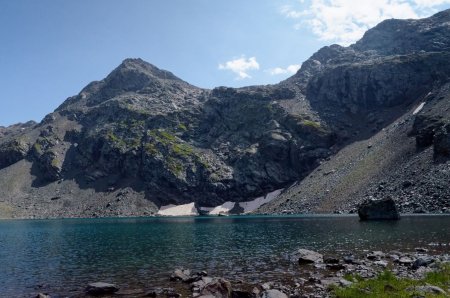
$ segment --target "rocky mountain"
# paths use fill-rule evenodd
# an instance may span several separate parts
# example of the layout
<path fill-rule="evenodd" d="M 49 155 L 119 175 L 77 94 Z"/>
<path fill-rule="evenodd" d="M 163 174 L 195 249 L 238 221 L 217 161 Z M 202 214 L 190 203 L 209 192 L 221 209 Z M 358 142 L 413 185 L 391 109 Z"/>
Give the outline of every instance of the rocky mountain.
<path fill-rule="evenodd" d="M 387 20 L 367 32 L 361 40 L 349 47 L 334 45 L 322 48 L 303 64 L 297 74 L 279 84 L 238 88 L 219 87 L 209 90 L 196 87 L 140 59 L 127 59 L 103 80 L 90 83 L 78 95 L 71 97 L 39 123 L 28 123 L 0 129 L 0 217 L 53 217 L 150 215 L 174 205 L 191 206 L 194 214 L 200 210 L 250 211 L 264 203 L 256 212 L 272 213 L 353 211 L 358 202 L 368 197 L 392 196 L 401 203 L 400 209 L 407 212 L 442 211 L 450 207 L 448 187 L 450 170 L 447 158 L 450 153 L 450 79 L 450 9 L 426 19 L 416 20 Z"/>

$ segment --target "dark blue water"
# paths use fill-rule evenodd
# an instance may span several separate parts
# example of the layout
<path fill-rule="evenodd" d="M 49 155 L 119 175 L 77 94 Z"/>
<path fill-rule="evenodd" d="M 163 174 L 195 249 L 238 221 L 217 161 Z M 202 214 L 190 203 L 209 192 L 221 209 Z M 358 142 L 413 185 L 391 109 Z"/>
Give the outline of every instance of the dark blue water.
<path fill-rule="evenodd" d="M 116 283 L 126 288 L 142 288 L 166 283 L 169 272 L 178 266 L 197 270 L 207 270 L 211 275 L 222 276 L 235 280 L 240 278 L 252 282 L 267 281 L 297 274 L 298 266 L 287 257 L 299 248 L 307 248 L 330 253 L 343 250 L 379 249 L 384 251 L 396 249 L 411 250 L 419 246 L 427 246 L 430 242 L 450 243 L 450 216 L 418 216 L 404 217 L 399 221 L 361 222 L 355 217 L 342 216 L 330 217 L 319 216 L 315 217 L 259 217 L 243 216 L 239 217 L 218 217 L 103 219 L 23 220 L 10 220 L 0 221 L 0 297 L 28 297 L 35 292 L 44 291 L 60 295 L 80 292 L 87 283 L 99 280 Z M 448 250 L 448 245 L 439 249 Z"/>

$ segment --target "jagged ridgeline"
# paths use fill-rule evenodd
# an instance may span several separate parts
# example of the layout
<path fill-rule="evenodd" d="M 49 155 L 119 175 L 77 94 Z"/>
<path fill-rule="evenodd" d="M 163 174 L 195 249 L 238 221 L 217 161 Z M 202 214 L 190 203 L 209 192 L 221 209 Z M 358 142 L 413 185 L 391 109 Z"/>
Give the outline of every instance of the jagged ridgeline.
<path fill-rule="evenodd" d="M 334 45 L 322 48 L 303 64 L 298 73 L 279 84 L 238 88 L 219 87 L 211 90 L 196 87 L 140 59 L 126 59 L 103 80 L 90 83 L 77 95 L 70 98 L 38 124 L 32 122 L 0 129 L 0 216 L 43 216 L 141 215 L 155 213 L 161 206 L 194 203 L 196 209 L 210 209 L 228 202 L 234 212 L 250 211 L 249 204 L 233 204 L 249 201 L 281 189 L 288 189 L 266 206 L 268 212 L 279 212 L 287 208 L 294 211 L 334 211 L 345 205 L 350 210 L 355 202 L 364 197 L 369 185 L 357 181 L 375 180 L 387 170 L 382 163 L 372 162 L 370 170 L 360 167 L 342 175 L 356 179 L 355 183 L 336 178 L 337 169 L 331 169 L 328 174 L 313 175 L 320 165 L 338 164 L 336 159 L 354 145 L 378 137 L 383 133 L 392 138 L 414 140 L 414 151 L 434 147 L 434 161 L 449 156 L 450 141 L 449 136 L 450 14 L 448 10 L 426 19 L 416 20 L 387 20 L 367 32 L 361 40 L 349 47 Z M 406 115 L 411 115 L 404 130 L 385 130 Z M 356 148 L 346 156 L 350 164 L 355 151 L 359 161 L 373 158 Z M 397 149 L 381 145 L 379 154 L 389 155 Z M 298 189 L 291 185 L 300 181 L 311 181 Z M 420 103 L 424 103 L 416 114 L 410 111 Z M 331 204 L 330 192 L 337 199 Z M 300 210 L 306 201 L 308 208 Z"/>

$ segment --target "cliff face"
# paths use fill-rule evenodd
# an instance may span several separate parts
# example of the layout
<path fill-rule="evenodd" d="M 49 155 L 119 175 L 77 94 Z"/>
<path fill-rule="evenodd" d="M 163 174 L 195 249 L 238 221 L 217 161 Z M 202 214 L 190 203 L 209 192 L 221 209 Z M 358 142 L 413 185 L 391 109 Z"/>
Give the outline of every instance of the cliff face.
<path fill-rule="evenodd" d="M 0 129 L 0 212 L 5 216 L 51 216 L 138 215 L 155 213 L 161 205 L 195 203 L 197 207 L 215 207 L 228 201 L 244 202 L 276 190 L 289 187 L 281 196 L 262 208 L 260 212 L 288 212 L 350 210 L 356 201 L 369 195 L 366 190 L 389 166 L 399 167 L 416 156 L 416 147 L 426 151 L 430 145 L 434 148 L 433 160 L 427 161 L 433 172 L 435 160 L 444 160 L 449 153 L 448 86 L 450 71 L 450 11 L 444 11 L 427 19 L 417 20 L 389 20 L 368 31 L 360 41 L 346 48 L 335 45 L 323 48 L 306 61 L 296 75 L 276 85 L 247 87 L 238 89 L 221 87 L 210 90 L 198 88 L 140 59 L 127 59 L 103 80 L 89 84 L 79 94 L 68 99 L 41 122 Z M 371 163 L 366 170 L 359 164 L 373 158 L 354 146 L 363 142 L 371 142 L 380 137 L 380 147 L 371 145 L 372 150 L 384 155 L 389 162 Z M 358 158 L 349 170 L 348 163 L 326 175 L 313 175 L 321 168 L 344 159 L 350 163 L 357 154 Z M 391 128 L 403 117 L 408 124 L 403 130 Z M 396 147 L 386 140 L 402 140 L 406 142 Z M 410 110 L 423 102 L 422 109 L 413 114 Z M 346 182 L 356 170 L 355 183 Z M 407 160 L 401 149 L 411 153 Z M 413 147 L 403 148 L 413 140 Z M 439 208 L 448 203 L 444 199 Z M 343 179 L 333 179 L 335 174 Z M 323 183 L 324 189 L 316 188 Z"/>

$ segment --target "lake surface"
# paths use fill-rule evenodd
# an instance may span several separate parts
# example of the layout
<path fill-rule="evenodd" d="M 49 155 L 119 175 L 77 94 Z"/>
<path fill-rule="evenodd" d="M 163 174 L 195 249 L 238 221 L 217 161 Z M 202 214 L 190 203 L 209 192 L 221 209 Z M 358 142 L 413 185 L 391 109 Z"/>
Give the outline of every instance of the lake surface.
<path fill-rule="evenodd" d="M 56 296 L 80 292 L 88 282 L 103 281 L 115 283 L 124 288 L 145 288 L 167 284 L 168 277 L 173 268 L 182 267 L 200 271 L 205 269 L 211 276 L 223 276 L 232 280 L 243 279 L 254 283 L 281 279 L 298 274 L 298 266 L 288 258 L 299 248 L 307 248 L 324 252 L 372 250 L 412 250 L 416 247 L 427 247 L 448 252 L 450 240 L 450 216 L 408 216 L 396 221 L 360 222 L 356 216 L 237 216 L 233 217 L 201 217 L 98 219 L 25 220 L 0 220 L 0 297 L 27 297 L 38 292 L 47 292 Z M 447 246 L 429 246 L 428 243 L 443 243 Z"/>

